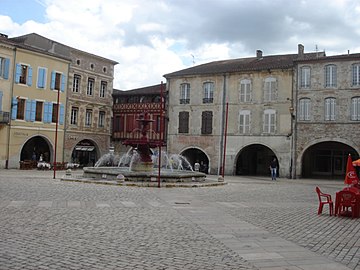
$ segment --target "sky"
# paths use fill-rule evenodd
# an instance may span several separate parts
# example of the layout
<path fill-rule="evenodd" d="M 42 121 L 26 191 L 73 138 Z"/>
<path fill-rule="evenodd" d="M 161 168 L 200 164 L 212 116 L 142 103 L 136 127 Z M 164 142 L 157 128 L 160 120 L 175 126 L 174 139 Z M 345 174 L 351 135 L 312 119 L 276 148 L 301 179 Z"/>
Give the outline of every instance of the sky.
<path fill-rule="evenodd" d="M 329 55 L 352 53 L 360 53 L 360 0 L 145 0 L 0 0 L 0 33 L 13 37 L 31 33 L 36 33 L 69 46 L 119 62 L 115 67 L 114 89 L 129 90 L 167 82 L 163 75 L 189 67 L 213 61 L 256 56 L 256 50 L 262 50 L 264 55 L 296 53 L 298 44 L 304 44 L 305 52 L 324 51 Z"/>

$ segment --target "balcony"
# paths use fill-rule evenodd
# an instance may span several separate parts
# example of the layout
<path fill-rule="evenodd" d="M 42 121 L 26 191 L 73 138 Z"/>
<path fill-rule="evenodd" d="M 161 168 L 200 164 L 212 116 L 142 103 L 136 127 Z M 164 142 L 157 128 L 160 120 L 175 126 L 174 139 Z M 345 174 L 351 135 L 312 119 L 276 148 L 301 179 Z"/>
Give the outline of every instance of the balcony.
<path fill-rule="evenodd" d="M 180 104 L 190 104 L 190 99 L 180 99 Z"/>
<path fill-rule="evenodd" d="M 203 103 L 213 103 L 213 98 L 203 98 Z"/>
<path fill-rule="evenodd" d="M 10 113 L 8 112 L 0 111 L 0 125 L 5 124 L 9 124 L 10 118 Z"/>

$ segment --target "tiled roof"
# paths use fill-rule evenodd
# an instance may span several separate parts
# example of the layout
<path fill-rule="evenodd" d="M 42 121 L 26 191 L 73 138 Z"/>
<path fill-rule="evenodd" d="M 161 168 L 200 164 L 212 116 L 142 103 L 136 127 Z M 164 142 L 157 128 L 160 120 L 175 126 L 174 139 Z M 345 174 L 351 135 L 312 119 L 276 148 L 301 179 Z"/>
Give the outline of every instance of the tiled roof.
<path fill-rule="evenodd" d="M 113 89 L 113 95 L 116 96 L 120 96 L 139 95 L 147 95 L 160 94 L 161 92 L 161 84 L 156 84 L 158 85 L 154 85 L 140 88 L 129 90 L 123 90 Z M 163 86 L 163 90 L 165 94 L 166 89 L 166 85 L 164 82 Z"/>
<path fill-rule="evenodd" d="M 242 72 L 251 71 L 257 71 L 273 69 L 283 69 L 290 68 L 294 65 L 294 61 L 298 59 L 313 59 L 324 56 L 324 53 L 305 53 L 300 58 L 298 54 L 276 55 L 265 56 L 259 57 L 241 58 L 228 60 L 216 61 L 196 66 L 171 73 L 163 75 L 165 78 L 169 78 L 173 77 L 191 75 L 200 75 Z"/>
<path fill-rule="evenodd" d="M 49 52 L 63 56 L 70 57 L 70 50 L 81 52 L 88 55 L 110 62 L 115 65 L 119 63 L 115 61 L 110 59 L 109 59 L 90 53 L 80 50 L 50 39 L 46 37 L 40 35 L 36 33 L 32 33 L 21 36 L 15 37 L 8 39 L 18 44 L 27 45 L 42 51 Z"/>

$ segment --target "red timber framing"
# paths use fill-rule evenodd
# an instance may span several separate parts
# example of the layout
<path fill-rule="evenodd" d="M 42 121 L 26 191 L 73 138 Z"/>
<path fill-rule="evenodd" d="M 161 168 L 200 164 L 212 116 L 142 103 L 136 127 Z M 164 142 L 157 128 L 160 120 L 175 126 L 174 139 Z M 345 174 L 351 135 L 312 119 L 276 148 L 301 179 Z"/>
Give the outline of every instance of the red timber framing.
<path fill-rule="evenodd" d="M 140 130 L 140 122 L 136 121 L 142 113 L 146 112 L 150 114 L 150 119 L 154 120 L 149 125 L 149 129 L 147 133 L 147 138 L 149 139 L 150 145 L 166 145 L 166 121 L 165 123 L 166 115 L 165 95 L 164 93 L 161 103 L 161 87 L 163 87 L 163 91 L 165 94 L 165 84 L 161 85 L 157 85 L 128 91 L 123 91 L 115 90 L 113 94 L 114 103 L 113 106 L 113 120 L 112 139 L 117 140 L 122 142 L 130 140 L 135 140 L 140 139 L 141 135 Z M 160 122 L 162 117 L 162 124 Z"/>

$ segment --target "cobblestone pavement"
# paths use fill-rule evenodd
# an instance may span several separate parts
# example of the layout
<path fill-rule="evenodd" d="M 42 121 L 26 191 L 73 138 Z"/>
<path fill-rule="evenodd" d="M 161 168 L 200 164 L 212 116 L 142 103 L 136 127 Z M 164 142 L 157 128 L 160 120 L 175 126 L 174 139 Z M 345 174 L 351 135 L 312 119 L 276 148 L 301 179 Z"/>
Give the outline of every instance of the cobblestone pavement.
<path fill-rule="evenodd" d="M 146 188 L 88 184 L 62 181 L 52 178 L 52 172 L 8 170 L 0 170 L 0 269 L 167 269 L 265 269 L 272 270 L 289 269 L 359 269 L 360 223 L 357 219 L 330 217 L 326 208 L 321 216 L 316 215 L 318 203 L 314 187 L 318 184 L 323 191 L 333 194 L 343 186 L 342 181 L 289 180 L 285 178 L 275 182 L 262 178 L 225 177 L 229 185 L 215 187 L 197 188 Z M 58 172 L 59 178 L 63 172 Z"/>

